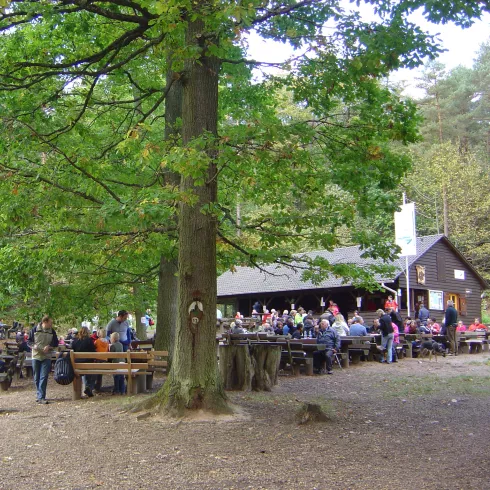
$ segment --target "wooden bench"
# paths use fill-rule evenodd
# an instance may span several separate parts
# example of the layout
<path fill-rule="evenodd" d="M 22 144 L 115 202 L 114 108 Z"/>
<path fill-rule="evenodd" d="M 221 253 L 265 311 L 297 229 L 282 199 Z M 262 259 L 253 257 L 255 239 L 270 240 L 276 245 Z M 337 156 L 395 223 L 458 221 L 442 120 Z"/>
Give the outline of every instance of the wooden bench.
<path fill-rule="evenodd" d="M 305 371 L 306 375 L 313 375 L 313 357 L 306 357 L 306 352 L 305 352 L 303 343 L 300 341 L 296 341 L 292 340 L 286 342 L 287 349 L 285 350 L 281 356 L 281 360 L 286 359 L 286 361 L 291 367 L 292 373 L 295 377 L 299 375 L 301 366 L 305 366 Z"/>
<path fill-rule="evenodd" d="M 488 344 L 487 335 L 485 331 L 473 331 L 471 332 L 462 332 L 461 334 L 460 343 L 465 344 L 468 348 L 469 353 L 480 353 L 484 351 L 488 351 Z"/>
<path fill-rule="evenodd" d="M 73 383 L 73 399 L 77 400 L 81 398 L 82 376 L 88 374 L 97 374 L 108 375 L 121 374 L 127 377 L 127 392 L 134 395 L 152 389 L 154 372 L 166 372 L 168 364 L 168 351 L 145 351 L 130 351 L 123 353 L 87 353 L 70 351 L 70 357 L 75 374 L 75 379 Z M 98 362 L 84 362 L 86 363 L 75 362 L 76 359 L 90 359 Z M 113 362 L 112 359 L 124 359 L 124 362 Z"/>
<path fill-rule="evenodd" d="M 11 385 L 12 380 L 16 370 L 17 362 L 17 357 L 15 354 L 12 359 L 6 360 L 6 369 L 4 373 L 0 373 L 0 391 L 7 391 Z"/>
<path fill-rule="evenodd" d="M 148 359 L 147 357 L 148 368 L 147 370 L 149 374 L 145 377 L 138 377 L 138 382 L 140 379 L 146 381 L 145 390 L 151 390 L 153 386 L 153 380 L 155 372 L 159 372 L 167 374 L 168 362 L 168 351 L 157 351 L 151 350 L 147 351 Z"/>
<path fill-rule="evenodd" d="M 82 375 L 122 375 L 127 376 L 127 394 L 137 394 L 138 385 L 135 381 L 135 376 L 144 376 L 148 375 L 148 356 L 147 352 L 132 352 L 130 351 L 121 353 L 107 352 L 106 353 L 78 352 L 70 351 L 70 357 L 75 376 L 73 383 L 73 400 L 77 400 L 81 399 L 82 384 Z M 124 359 L 124 361 L 118 362 L 113 362 L 113 359 Z M 91 362 L 77 362 L 78 359 L 87 360 Z"/>
<path fill-rule="evenodd" d="M 7 340 L 5 344 L 6 349 L 6 353 L 10 355 L 15 355 L 17 354 L 19 350 L 19 346 L 17 342 L 14 340 L 15 341 L 11 341 Z"/>

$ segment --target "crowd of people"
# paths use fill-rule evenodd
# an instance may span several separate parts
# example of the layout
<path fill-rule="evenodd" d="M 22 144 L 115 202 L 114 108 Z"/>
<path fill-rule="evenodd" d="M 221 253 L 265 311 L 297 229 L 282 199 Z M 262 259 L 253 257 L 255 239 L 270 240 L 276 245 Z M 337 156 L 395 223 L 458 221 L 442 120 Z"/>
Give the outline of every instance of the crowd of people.
<path fill-rule="evenodd" d="M 330 301 L 327 309 L 320 317 L 315 316 L 311 310 L 307 312 L 301 306 L 297 310 L 269 311 L 256 302 L 253 307 L 252 316 L 253 321 L 251 331 L 287 336 L 293 339 L 316 338 L 318 343 L 326 344 L 326 350 L 315 353 L 314 362 L 315 371 L 319 373 L 322 363 L 326 361 L 326 373 L 332 375 L 332 356 L 340 350 L 340 337 L 351 336 L 366 336 L 372 334 L 380 334 L 382 347 L 384 354 L 381 358 L 381 362 L 389 364 L 397 361 L 397 347 L 400 343 L 400 333 L 409 334 L 430 334 L 444 336 L 441 349 L 444 353 L 456 355 L 456 332 L 484 330 L 488 328 L 476 317 L 468 329 L 458 317 L 457 311 L 452 301 L 448 301 L 443 323 L 439 324 L 436 319 L 430 317 L 430 313 L 423 303 L 418 304 L 417 318 L 401 317 L 396 300 L 390 295 L 385 301 L 384 308 L 376 311 L 377 317 L 370 326 L 365 325 L 364 318 L 356 311 L 347 321 L 334 302 Z M 232 334 L 246 333 L 242 314 L 238 311 L 234 320 L 229 326 L 225 325 L 225 330 Z M 258 313 L 263 309 L 264 313 Z"/>
<path fill-rule="evenodd" d="M 91 332 L 87 326 L 83 326 L 79 329 L 75 328 L 70 329 L 65 337 L 58 337 L 54 328 L 52 317 L 44 316 L 38 325 L 33 325 L 29 332 L 19 331 L 16 338 L 20 349 L 24 344 L 26 350 L 32 351 L 32 362 L 34 382 L 36 389 L 36 403 L 47 404 L 46 392 L 48 377 L 51 367 L 53 351 L 61 345 L 69 346 L 75 352 L 125 352 L 131 348 L 131 341 L 135 339 L 134 332 L 130 327 L 128 321 L 129 312 L 120 309 L 115 318 L 110 321 L 105 328 L 96 328 Z M 93 397 L 95 392 L 101 389 L 102 383 L 102 375 L 83 375 L 84 392 L 87 397 Z M 126 389 L 124 375 L 113 375 L 114 383 L 113 394 L 124 394 Z M 80 359 L 76 362 L 92 362 L 92 359 Z M 112 362 L 120 362 L 117 358 Z"/>

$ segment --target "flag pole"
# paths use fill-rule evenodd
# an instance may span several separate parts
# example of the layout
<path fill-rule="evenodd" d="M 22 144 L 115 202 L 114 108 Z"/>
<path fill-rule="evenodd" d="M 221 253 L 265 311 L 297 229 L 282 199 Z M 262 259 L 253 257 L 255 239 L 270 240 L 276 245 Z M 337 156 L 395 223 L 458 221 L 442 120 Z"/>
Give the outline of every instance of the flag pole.
<path fill-rule="evenodd" d="M 406 292 L 407 312 L 407 316 L 411 317 L 410 304 L 410 291 L 409 270 L 409 266 L 408 255 L 405 255 L 406 283 Z M 403 193 L 403 205 L 407 204 L 406 203 L 406 195 L 407 194 Z"/>

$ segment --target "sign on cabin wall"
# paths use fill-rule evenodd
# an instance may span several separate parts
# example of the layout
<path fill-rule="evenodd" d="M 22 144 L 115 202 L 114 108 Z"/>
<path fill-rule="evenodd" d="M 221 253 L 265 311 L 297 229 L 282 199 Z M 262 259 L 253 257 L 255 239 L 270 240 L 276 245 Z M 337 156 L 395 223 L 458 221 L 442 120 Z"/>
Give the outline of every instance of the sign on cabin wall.
<path fill-rule="evenodd" d="M 429 290 L 429 304 L 428 306 L 429 310 L 444 310 L 443 295 L 443 291 L 441 291 Z"/>
<path fill-rule="evenodd" d="M 465 271 L 463 270 L 459 270 L 455 269 L 454 271 L 454 275 L 455 279 L 465 280 Z"/>
<path fill-rule="evenodd" d="M 425 285 L 425 266 L 416 265 L 416 269 L 417 283 L 420 284 Z"/>

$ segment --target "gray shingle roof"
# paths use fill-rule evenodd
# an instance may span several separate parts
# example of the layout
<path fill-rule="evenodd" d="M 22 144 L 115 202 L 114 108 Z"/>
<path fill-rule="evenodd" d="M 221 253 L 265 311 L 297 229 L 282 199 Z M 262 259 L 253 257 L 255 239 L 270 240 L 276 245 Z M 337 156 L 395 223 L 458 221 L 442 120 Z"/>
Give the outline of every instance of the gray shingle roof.
<path fill-rule="evenodd" d="M 263 265 L 264 272 L 257 268 L 247 267 L 237 267 L 235 272 L 228 271 L 218 277 L 218 297 L 270 292 L 333 288 L 350 285 L 341 278 L 333 276 L 328 277 L 319 284 L 315 284 L 311 281 L 301 279 L 303 270 L 296 270 L 279 264 Z M 385 263 L 384 261 L 361 257 L 362 252 L 359 246 L 353 246 L 336 249 L 330 252 L 325 250 L 315 251 L 297 255 L 297 257 L 305 257 L 313 258 L 318 256 L 328 260 L 331 264 L 350 263 L 362 266 Z M 409 266 L 416 261 L 445 235 L 440 234 L 417 238 L 417 255 L 409 257 Z M 391 264 L 397 269 L 392 277 L 375 277 L 379 281 L 391 283 L 405 270 L 405 258 L 399 258 Z"/>

